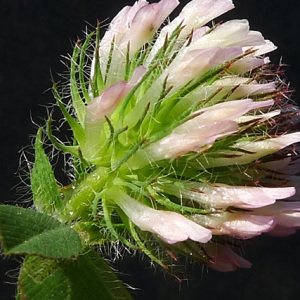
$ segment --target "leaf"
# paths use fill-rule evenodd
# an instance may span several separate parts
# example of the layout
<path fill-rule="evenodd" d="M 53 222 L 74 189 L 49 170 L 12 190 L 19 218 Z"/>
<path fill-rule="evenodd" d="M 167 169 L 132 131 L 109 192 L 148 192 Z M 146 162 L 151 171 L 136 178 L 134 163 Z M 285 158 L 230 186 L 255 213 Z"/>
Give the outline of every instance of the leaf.
<path fill-rule="evenodd" d="M 72 300 L 95 299 L 95 300 L 104 299 L 132 299 L 122 282 L 119 280 L 105 260 L 98 255 L 95 251 L 90 251 L 84 255 L 80 255 L 76 261 L 67 261 L 65 265 L 65 271 L 70 280 L 72 287 Z"/>
<path fill-rule="evenodd" d="M 82 245 L 78 233 L 68 226 L 62 224 L 58 221 L 45 214 L 33 210 L 7 205 L 0 205 L 0 240 L 3 245 L 4 251 L 6 255 L 13 254 L 28 254 L 60 259 L 73 257 L 78 255 L 82 250 Z"/>
<path fill-rule="evenodd" d="M 80 255 L 77 259 L 73 259 L 57 262 L 55 260 L 45 259 L 38 257 L 27 257 L 21 269 L 19 277 L 19 295 L 21 299 L 32 300 L 48 299 L 63 300 L 110 300 L 119 299 L 128 300 L 132 299 L 130 295 L 120 280 L 116 276 L 106 261 L 93 251 L 88 251 L 84 254 Z"/>
<path fill-rule="evenodd" d="M 62 209 L 62 201 L 56 181 L 51 165 L 47 156 L 44 151 L 42 143 L 42 129 L 40 128 L 37 134 L 35 144 L 35 160 L 33 170 L 30 177 L 31 181 L 31 187 L 33 195 L 33 200 L 36 207 L 40 210 L 51 215 L 57 210 Z"/>
<path fill-rule="evenodd" d="M 20 271 L 18 285 L 19 289 L 19 293 L 18 298 L 24 300 L 39 300 L 43 299 L 64 300 L 70 300 L 71 291 L 70 290 L 70 284 L 67 277 L 64 273 L 62 268 L 60 268 L 58 263 L 53 260 L 39 257 L 30 256 L 26 257 L 24 261 Z"/>

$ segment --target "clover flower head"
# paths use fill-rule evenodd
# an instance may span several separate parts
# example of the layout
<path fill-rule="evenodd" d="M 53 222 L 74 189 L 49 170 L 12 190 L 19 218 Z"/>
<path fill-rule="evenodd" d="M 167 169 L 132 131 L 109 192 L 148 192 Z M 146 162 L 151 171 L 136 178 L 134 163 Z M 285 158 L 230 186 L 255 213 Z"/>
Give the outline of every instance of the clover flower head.
<path fill-rule="evenodd" d="M 47 127 L 48 136 L 57 148 L 72 155 L 76 179 L 64 189 L 65 203 L 59 218 L 71 223 L 82 236 L 86 244 L 104 244 L 112 241 L 120 241 L 130 249 L 138 249 L 167 269 L 180 254 L 221 271 L 231 271 L 238 267 L 249 268 L 251 264 L 233 252 L 236 239 L 246 240 L 264 233 L 283 235 L 294 233 L 300 226 L 300 204 L 296 189 L 299 185 L 299 178 L 295 176 L 299 162 L 300 133 L 295 129 L 300 110 L 290 101 L 288 87 L 281 78 L 281 69 L 271 64 L 267 54 L 276 49 L 273 43 L 265 39 L 260 32 L 251 30 L 247 20 L 233 20 L 209 25 L 213 19 L 234 8 L 232 0 L 191 0 L 173 21 L 167 21 L 168 17 L 179 4 L 178 0 L 164 0 L 150 4 L 144 0 L 138 0 L 134 5 L 123 8 L 113 20 L 101 39 L 101 26 L 76 45 L 72 56 L 70 72 L 71 106 L 64 104 L 55 85 L 54 92 L 58 103 L 74 135 L 74 145 L 61 144 L 53 137 L 50 120 Z M 166 252 L 161 256 L 157 246 Z"/>

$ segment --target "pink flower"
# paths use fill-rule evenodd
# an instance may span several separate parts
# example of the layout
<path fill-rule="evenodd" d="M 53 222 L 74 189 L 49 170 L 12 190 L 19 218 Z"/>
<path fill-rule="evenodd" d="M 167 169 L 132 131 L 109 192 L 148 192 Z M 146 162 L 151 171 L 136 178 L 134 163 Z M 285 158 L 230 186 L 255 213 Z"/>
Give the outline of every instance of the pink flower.
<path fill-rule="evenodd" d="M 189 152 L 198 152 L 202 147 L 206 146 L 205 149 L 209 148 L 215 141 L 216 139 L 227 136 L 233 133 L 238 131 L 238 126 L 234 121 L 226 120 L 216 122 L 211 122 L 205 125 L 200 126 L 192 131 L 184 133 L 173 133 L 157 142 L 150 145 L 145 151 L 145 155 L 148 159 L 148 161 L 154 161 L 169 158 L 176 158 Z"/>
<path fill-rule="evenodd" d="M 282 202 L 276 202 L 275 204 L 258 209 L 253 212 L 257 215 L 273 216 L 274 220 L 276 225 L 273 230 L 268 233 L 273 235 L 282 236 L 289 235 L 295 233 L 296 229 L 300 228 L 300 208 L 298 202 L 280 201 Z"/>
<path fill-rule="evenodd" d="M 275 224 L 272 216 L 268 216 L 254 215 L 250 213 L 241 212 L 235 211 L 230 211 L 228 212 L 223 212 L 210 215 L 194 215 L 192 219 L 196 222 L 205 226 L 211 228 L 213 235 L 226 235 L 241 239 L 249 239 L 269 231 L 273 228 Z"/>
<path fill-rule="evenodd" d="M 145 150 L 141 150 L 141 156 L 143 155 L 147 157 L 149 161 L 155 161 L 168 158 L 176 158 L 189 152 L 200 152 L 202 147 L 206 151 L 219 138 L 227 136 L 238 131 L 238 125 L 234 120 L 251 110 L 271 105 L 273 104 L 273 100 L 254 102 L 250 99 L 245 99 L 243 100 L 231 101 L 218 104 L 197 111 L 192 115 L 192 119 L 175 128 L 171 134 L 147 147 Z"/>
<path fill-rule="evenodd" d="M 241 141 L 231 146 L 232 150 L 227 150 L 222 152 L 222 155 L 213 159 L 207 158 L 199 159 L 200 167 L 204 169 L 216 167 L 227 166 L 234 164 L 244 165 L 252 162 L 261 158 L 262 157 L 275 153 L 280 150 L 283 149 L 292 144 L 300 141 L 300 132 L 295 132 L 293 133 L 289 133 L 287 134 L 269 138 L 263 138 L 262 140 L 252 141 Z M 230 158 L 234 156 L 234 159 Z"/>
<path fill-rule="evenodd" d="M 180 185 L 166 184 L 168 183 L 160 184 L 158 183 L 153 186 L 156 191 L 172 195 L 186 199 L 189 199 L 201 205 L 208 205 L 214 208 L 226 208 L 232 206 L 247 209 L 251 209 L 266 206 L 275 203 L 276 200 L 289 198 L 295 194 L 295 187 L 288 187 L 270 188 L 264 187 L 242 186 L 232 186 L 225 184 L 218 183 L 214 184 L 196 183 L 190 183 L 182 183 L 183 189 Z"/>
<path fill-rule="evenodd" d="M 183 127 L 190 127 L 191 130 L 198 123 L 205 123 L 210 120 L 211 121 L 219 121 L 228 119 L 230 120 L 234 120 L 238 119 L 241 115 L 248 113 L 250 111 L 255 109 L 269 107 L 274 104 L 274 100 L 269 100 L 265 101 L 255 102 L 251 99 L 242 99 L 240 100 L 230 101 L 216 104 L 212 106 L 206 107 L 196 111 L 192 114 L 197 116 L 193 119 L 176 128 L 176 131 L 180 130 Z M 191 123 L 193 125 L 186 126 Z"/>
<path fill-rule="evenodd" d="M 142 230 L 151 232 L 157 235 L 157 237 L 168 244 L 172 244 L 190 239 L 197 242 L 206 243 L 211 239 L 212 235 L 211 231 L 190 220 L 178 213 L 170 211 L 165 211 L 154 209 L 132 198 L 116 187 L 110 191 L 110 195 L 115 203 L 119 206 L 132 222 Z"/>
<path fill-rule="evenodd" d="M 212 261 L 208 263 L 209 267 L 217 271 L 226 272 L 234 271 L 238 268 L 251 268 L 252 264 L 248 261 L 239 256 L 235 253 L 229 248 L 219 244 L 209 243 L 205 245 L 203 245 L 204 250 L 205 250 Z"/>
<path fill-rule="evenodd" d="M 247 152 L 240 158 L 236 162 L 243 164 L 248 163 L 263 156 L 269 155 L 282 149 L 294 143 L 300 142 L 300 132 L 291 133 L 272 138 L 268 138 L 261 141 L 238 142 L 237 144 L 233 145 L 233 148 L 240 149 Z"/>
<path fill-rule="evenodd" d="M 231 47 L 236 46 L 243 47 L 243 50 L 250 49 L 256 49 L 255 55 L 261 55 L 274 50 L 277 48 L 269 41 L 264 39 L 261 33 L 257 31 L 249 31 L 249 25 L 247 20 L 232 20 L 222 24 L 215 29 L 212 33 L 208 35 L 204 35 L 200 37 L 191 44 L 191 48 L 200 48 L 223 47 Z"/>
<path fill-rule="evenodd" d="M 85 123 L 85 127 L 89 126 L 90 123 L 94 123 L 99 122 L 103 123 L 105 121 L 105 117 L 109 117 L 113 113 L 120 102 L 140 81 L 145 74 L 147 70 L 144 66 L 140 66 L 135 69 L 129 82 L 124 81 L 120 81 L 106 89 L 102 94 L 95 98 L 87 105 Z"/>
<path fill-rule="evenodd" d="M 252 57 L 245 57 L 235 62 L 230 66 L 229 70 L 235 74 L 243 74 L 247 72 L 251 72 L 252 70 L 267 64 L 271 62 L 270 61 L 268 57 L 265 57 L 261 58 L 250 56 Z M 270 51 L 273 49 L 267 49 L 264 51 Z"/>
<path fill-rule="evenodd" d="M 125 6 L 112 21 L 108 30 L 102 39 L 100 45 L 99 54 L 102 74 L 107 74 L 107 84 L 110 85 L 124 78 L 126 61 L 126 56 L 128 49 L 130 58 L 147 42 L 151 39 L 163 22 L 179 3 L 177 0 L 162 0 L 158 3 L 153 3 L 149 4 L 146 0 L 139 0 L 132 6 Z M 111 61 L 109 71 L 107 68 L 109 59 Z M 111 53 L 111 49 L 113 49 L 113 53 Z"/>
<path fill-rule="evenodd" d="M 147 4 L 141 7 L 136 13 L 132 19 L 128 20 L 127 24 L 122 23 L 120 26 L 124 27 L 128 26 L 127 30 L 125 31 L 118 44 L 119 49 L 126 49 L 129 44 L 130 50 L 130 54 L 131 56 L 137 52 L 146 42 L 150 40 L 163 22 L 176 7 L 180 3 L 176 0 L 161 0 L 160 2 L 156 3 Z"/>
<path fill-rule="evenodd" d="M 198 202 L 204 204 L 208 204 L 216 208 L 226 208 L 231 206 L 248 209 L 261 207 L 269 205 L 274 203 L 278 199 L 284 199 L 293 196 L 295 192 L 295 187 L 289 187 L 271 188 L 263 187 L 239 186 L 232 186 L 224 184 L 200 184 L 195 188 L 197 185 L 195 184 L 193 189 L 187 192 L 182 191 L 183 195 L 185 195 Z"/>
<path fill-rule="evenodd" d="M 242 54 L 242 49 L 239 47 L 231 47 L 225 48 L 215 47 L 202 49 L 192 50 L 188 47 L 183 50 L 181 50 L 172 63 L 169 68 L 165 69 L 165 73 L 169 75 L 168 78 L 168 84 L 176 87 L 172 91 L 179 89 L 191 80 L 199 76 L 199 77 L 209 70 L 230 60 Z"/>
<path fill-rule="evenodd" d="M 163 45 L 165 41 L 167 35 L 171 33 L 182 23 L 183 28 L 179 36 L 180 40 L 186 39 L 189 34 L 194 30 L 199 28 L 220 15 L 234 8 L 234 6 L 231 0 L 196 0 L 188 3 L 183 9 L 179 15 L 171 22 L 167 25 L 162 28 L 158 37 L 155 42 L 147 60 L 148 63 L 153 59 L 155 55 Z"/>
<path fill-rule="evenodd" d="M 119 104 L 128 94 L 140 81 L 145 74 L 147 70 L 144 66 L 140 66 L 135 69 L 132 75 L 131 79 L 127 82 L 123 80 L 116 83 L 112 85 L 102 92 L 102 94 L 95 98 L 87 105 L 85 119 L 84 123 L 86 143 L 82 145 L 81 150 L 84 154 L 86 158 L 93 160 L 93 158 L 101 149 L 101 133 L 103 136 L 103 123 L 107 120 L 105 119 L 110 117 L 116 109 Z"/>

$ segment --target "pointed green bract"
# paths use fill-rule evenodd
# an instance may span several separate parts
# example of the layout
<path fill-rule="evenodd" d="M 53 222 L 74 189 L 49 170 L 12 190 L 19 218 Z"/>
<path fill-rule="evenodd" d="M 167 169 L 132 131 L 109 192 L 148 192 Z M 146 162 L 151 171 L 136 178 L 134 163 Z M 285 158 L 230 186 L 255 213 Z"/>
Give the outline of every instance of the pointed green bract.
<path fill-rule="evenodd" d="M 83 125 L 84 121 L 85 113 L 85 104 L 81 96 L 79 86 L 78 88 L 77 81 L 77 76 L 78 70 L 77 65 L 81 50 L 81 46 L 79 41 L 74 48 L 74 49 L 71 61 L 70 78 L 70 84 L 72 103 L 76 113 L 78 120 L 81 125 Z"/>
<path fill-rule="evenodd" d="M 39 129 L 36 137 L 35 146 L 35 160 L 33 169 L 30 176 L 34 204 L 37 209 L 51 215 L 58 211 L 62 208 L 62 201 L 53 171 L 48 158 L 44 151 L 42 141 L 42 129 Z"/>
<path fill-rule="evenodd" d="M 58 221 L 45 214 L 29 209 L 19 207 L 0 205 L 0 238 L 6 255 L 13 254 L 28 254 L 41 256 L 50 258 L 63 259 L 77 256 L 82 250 L 82 245 L 78 233 L 68 226 L 62 224 Z"/>
<path fill-rule="evenodd" d="M 85 142 L 85 133 L 83 128 L 72 115 L 71 115 L 63 102 L 61 97 L 57 90 L 57 86 L 56 83 L 53 83 L 52 91 L 58 105 L 65 119 L 68 123 L 72 130 L 74 135 L 74 139 L 76 140 L 78 144 L 81 144 Z M 51 119 L 50 117 L 47 123 L 47 133 L 52 142 L 53 142 L 54 139 L 52 138 L 51 127 Z M 64 152 L 68 152 L 75 156 L 76 158 L 78 155 L 78 149 L 77 149 L 74 154 L 74 151 L 72 151 L 72 146 L 68 146 L 62 145 L 65 147 L 71 148 L 71 151 L 67 149 L 59 149 Z M 54 142 L 55 146 L 58 146 L 55 144 Z"/>

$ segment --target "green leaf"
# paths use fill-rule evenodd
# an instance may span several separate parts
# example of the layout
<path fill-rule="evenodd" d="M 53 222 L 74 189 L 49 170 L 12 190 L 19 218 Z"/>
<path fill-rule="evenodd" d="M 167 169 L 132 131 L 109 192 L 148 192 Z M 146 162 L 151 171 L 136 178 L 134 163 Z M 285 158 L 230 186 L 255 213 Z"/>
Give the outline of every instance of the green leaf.
<path fill-rule="evenodd" d="M 71 283 L 72 296 L 71 299 L 73 300 L 93 299 L 97 300 L 102 299 L 106 300 L 113 299 L 132 299 L 130 295 L 120 280 L 116 276 L 106 261 L 93 251 L 90 251 L 84 255 L 80 255 L 76 261 L 72 261 L 70 260 L 65 263 L 65 272 L 69 278 Z"/>
<path fill-rule="evenodd" d="M 62 201 L 53 171 L 51 165 L 47 156 L 44 151 L 42 141 L 42 129 L 40 128 L 37 134 L 35 144 L 35 160 L 33 169 L 30 176 L 31 181 L 31 185 L 33 196 L 33 200 L 36 207 L 40 210 L 51 215 L 56 211 L 62 208 Z"/>
<path fill-rule="evenodd" d="M 73 259 L 57 262 L 55 260 L 45 259 L 38 257 L 27 257 L 24 262 L 19 275 L 19 290 L 21 299 L 36 300 L 44 299 L 67 300 L 108 300 L 119 299 L 128 300 L 132 299 L 130 295 L 120 280 L 116 276 L 108 264 L 95 251 L 87 251 L 84 255 L 80 255 L 77 259 Z"/>
<path fill-rule="evenodd" d="M 71 300 L 70 294 L 71 296 L 70 285 L 68 279 L 63 270 L 56 261 L 39 257 L 30 256 L 26 257 L 20 271 L 18 285 L 19 289 L 19 295 L 17 296 L 19 299 L 30 300 L 52 299 L 55 300 Z"/>
<path fill-rule="evenodd" d="M 29 254 L 52 258 L 61 259 L 69 258 L 77 256 L 82 250 L 82 245 L 78 233 L 68 226 L 62 224 L 58 221 L 45 214 L 33 210 L 7 205 L 0 205 L 0 240 L 3 245 L 5 255 L 14 254 Z"/>

